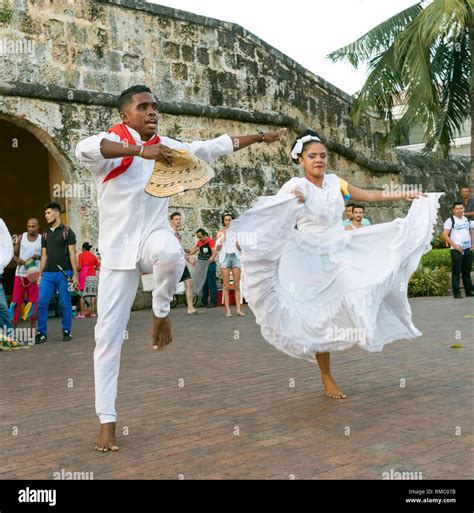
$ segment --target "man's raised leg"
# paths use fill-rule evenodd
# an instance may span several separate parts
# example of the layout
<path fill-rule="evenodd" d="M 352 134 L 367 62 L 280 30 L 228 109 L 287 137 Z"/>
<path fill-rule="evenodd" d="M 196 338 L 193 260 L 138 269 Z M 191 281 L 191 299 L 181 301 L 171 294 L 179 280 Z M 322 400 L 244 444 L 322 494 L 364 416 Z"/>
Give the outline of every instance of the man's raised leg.
<path fill-rule="evenodd" d="M 171 322 L 169 318 L 170 304 L 178 282 L 184 270 L 185 262 L 183 248 L 171 230 L 163 229 L 151 233 L 143 244 L 141 252 L 140 267 L 143 272 L 152 272 L 154 281 L 153 298 L 153 315 L 152 342 L 154 349 L 162 349 L 172 341 Z"/>

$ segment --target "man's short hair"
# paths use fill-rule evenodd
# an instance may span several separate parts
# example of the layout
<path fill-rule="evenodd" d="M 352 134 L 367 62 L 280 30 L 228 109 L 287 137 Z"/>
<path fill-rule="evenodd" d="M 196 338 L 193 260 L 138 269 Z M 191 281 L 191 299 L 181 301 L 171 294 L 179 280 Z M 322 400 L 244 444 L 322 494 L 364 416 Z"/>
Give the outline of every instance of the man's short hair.
<path fill-rule="evenodd" d="M 346 204 L 345 208 L 351 207 L 352 208 L 354 207 L 355 203 L 349 203 L 347 204 Z"/>
<path fill-rule="evenodd" d="M 61 207 L 58 203 L 54 202 L 49 202 L 45 204 L 44 209 L 46 210 L 50 209 L 57 210 L 60 214 L 61 212 Z"/>
<path fill-rule="evenodd" d="M 355 210 L 356 208 L 363 209 L 361 210 L 365 211 L 365 207 L 363 205 L 359 204 L 354 204 L 353 206 L 353 210 Z"/>
<path fill-rule="evenodd" d="M 179 216 L 181 217 L 181 214 L 179 212 L 175 212 L 171 214 L 170 219 L 171 220 L 175 219 L 174 218 L 174 217 Z"/>
<path fill-rule="evenodd" d="M 468 189 L 470 192 L 470 187 L 466 185 L 465 186 L 461 186 L 460 189 L 460 190 L 464 189 Z"/>
<path fill-rule="evenodd" d="M 152 94 L 150 88 L 144 85 L 134 85 L 125 90 L 121 92 L 117 100 L 117 108 L 119 112 L 122 112 L 125 106 L 133 101 L 133 95 L 144 92 Z"/>
<path fill-rule="evenodd" d="M 199 228 L 196 232 L 196 234 L 200 233 L 201 234 L 204 236 L 208 236 L 207 232 L 202 228 Z"/>
<path fill-rule="evenodd" d="M 453 209 L 458 205 L 460 205 L 464 207 L 464 205 L 462 201 L 455 201 L 452 206 L 452 210 Z"/>

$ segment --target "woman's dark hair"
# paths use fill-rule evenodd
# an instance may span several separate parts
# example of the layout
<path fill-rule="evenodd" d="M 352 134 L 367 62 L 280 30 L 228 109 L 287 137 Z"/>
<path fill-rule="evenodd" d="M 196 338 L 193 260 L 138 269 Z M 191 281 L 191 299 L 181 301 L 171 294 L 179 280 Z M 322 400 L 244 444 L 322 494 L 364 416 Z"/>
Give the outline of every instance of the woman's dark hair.
<path fill-rule="evenodd" d="M 319 134 L 311 129 L 307 129 L 299 133 L 296 138 L 292 146 L 290 154 L 293 150 L 298 140 L 308 135 L 316 137 L 321 138 Z M 301 151 L 300 156 L 301 154 L 307 146 L 312 143 L 318 141 L 307 141 L 303 146 L 302 152 Z M 299 160 L 298 159 L 294 159 L 291 157 L 293 163 L 298 164 Z M 321 140 L 321 144 L 325 145 Z"/>
<path fill-rule="evenodd" d="M 196 232 L 197 233 L 195 234 L 200 233 L 204 236 L 208 236 L 208 234 L 203 228 L 199 228 Z"/>
<path fill-rule="evenodd" d="M 234 218 L 234 217 L 232 213 L 227 212 L 223 214 L 221 218 L 222 224 L 224 224 L 224 219 L 226 216 L 230 216 L 233 220 Z"/>
<path fill-rule="evenodd" d="M 82 244 L 82 250 L 89 251 L 92 249 L 92 245 L 90 243 L 86 242 Z"/>

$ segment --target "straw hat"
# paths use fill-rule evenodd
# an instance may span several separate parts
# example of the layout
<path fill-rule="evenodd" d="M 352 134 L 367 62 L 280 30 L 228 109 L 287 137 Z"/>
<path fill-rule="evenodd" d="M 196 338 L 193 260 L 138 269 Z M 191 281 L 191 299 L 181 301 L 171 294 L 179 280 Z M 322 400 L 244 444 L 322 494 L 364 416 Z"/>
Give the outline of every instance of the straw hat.
<path fill-rule="evenodd" d="M 169 197 L 191 189 L 199 189 L 211 180 L 215 175 L 214 171 L 207 163 L 188 151 L 184 150 L 172 150 L 172 157 L 173 166 L 168 166 L 158 161 L 155 162 L 154 169 L 145 188 L 145 192 L 156 197 Z"/>

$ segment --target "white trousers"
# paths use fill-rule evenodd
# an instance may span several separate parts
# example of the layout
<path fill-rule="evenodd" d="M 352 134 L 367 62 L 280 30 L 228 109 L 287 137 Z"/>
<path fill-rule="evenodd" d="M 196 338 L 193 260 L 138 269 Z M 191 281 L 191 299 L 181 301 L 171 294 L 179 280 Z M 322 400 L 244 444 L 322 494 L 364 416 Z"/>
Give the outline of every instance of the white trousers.
<path fill-rule="evenodd" d="M 97 303 L 98 318 L 95 330 L 94 372 L 95 380 L 96 411 L 101 423 L 116 422 L 115 405 L 120 364 L 121 349 L 131 310 L 136 294 L 141 273 L 153 273 L 154 287 L 152 295 L 153 299 L 153 311 L 156 317 L 164 318 L 169 314 L 171 301 L 177 284 L 184 270 L 185 261 L 182 247 L 175 235 L 170 230 L 162 229 L 151 233 L 141 245 L 137 267 L 132 270 L 117 270 L 101 268 L 99 279 Z M 144 336 L 151 338 L 151 325 L 150 330 Z"/>

